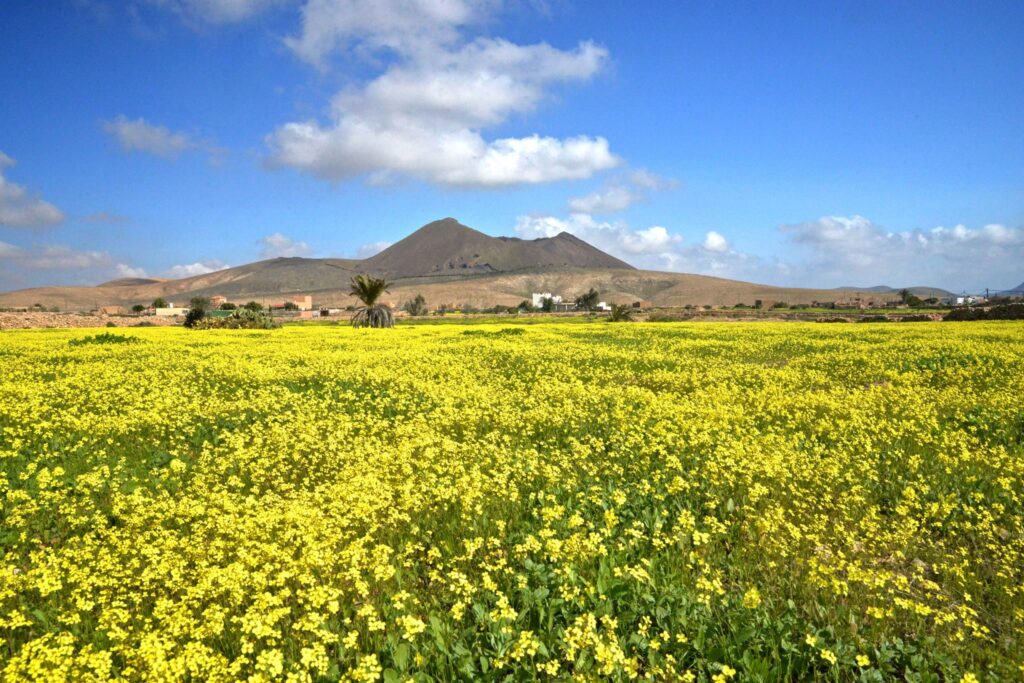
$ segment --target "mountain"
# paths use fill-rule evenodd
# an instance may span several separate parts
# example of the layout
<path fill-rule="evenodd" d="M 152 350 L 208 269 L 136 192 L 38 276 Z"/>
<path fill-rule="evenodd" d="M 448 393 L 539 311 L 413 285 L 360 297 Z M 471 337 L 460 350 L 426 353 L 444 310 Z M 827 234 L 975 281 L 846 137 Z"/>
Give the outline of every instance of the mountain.
<path fill-rule="evenodd" d="M 619 303 L 647 300 L 658 306 L 754 304 L 758 300 L 793 304 L 836 300 L 866 289 L 841 290 L 784 288 L 697 275 L 639 270 L 567 233 L 534 240 L 489 236 L 449 218 L 430 223 L 374 256 L 363 260 L 350 259 L 276 258 L 182 279 L 124 278 L 93 287 L 42 287 L 0 294 L 0 307 L 21 307 L 36 304 L 68 310 L 89 310 L 105 305 L 148 304 L 158 297 L 181 305 L 193 296 L 222 295 L 235 302 L 257 301 L 271 303 L 296 294 L 310 294 L 319 306 L 342 307 L 352 304 L 348 284 L 351 277 L 362 272 L 387 277 L 392 284 L 387 300 L 395 305 L 422 294 L 430 305 L 514 306 L 535 292 L 550 292 L 571 299 L 594 287 L 605 301 Z M 897 298 L 891 291 L 876 294 L 882 300 Z"/>
<path fill-rule="evenodd" d="M 840 287 L 835 289 L 838 291 L 851 291 L 868 292 L 882 294 L 897 294 L 905 288 L 909 293 L 922 298 L 931 298 L 929 297 L 941 298 L 953 296 L 953 293 L 940 288 L 925 286 L 916 286 L 896 288 L 882 285 L 868 287 Z"/>
<path fill-rule="evenodd" d="M 453 218 L 446 218 L 426 225 L 410 235 L 363 262 L 363 267 L 369 271 L 391 278 L 461 274 L 482 274 L 529 270 L 546 270 L 562 268 L 599 268 L 632 269 L 630 265 L 595 248 L 576 237 L 564 232 L 554 237 L 529 240 L 507 237 L 492 237 L 461 224 Z"/>
<path fill-rule="evenodd" d="M 998 295 L 1003 296 L 1024 297 L 1024 281 L 1022 283 L 1013 288 L 999 292 L 998 291 Z"/>

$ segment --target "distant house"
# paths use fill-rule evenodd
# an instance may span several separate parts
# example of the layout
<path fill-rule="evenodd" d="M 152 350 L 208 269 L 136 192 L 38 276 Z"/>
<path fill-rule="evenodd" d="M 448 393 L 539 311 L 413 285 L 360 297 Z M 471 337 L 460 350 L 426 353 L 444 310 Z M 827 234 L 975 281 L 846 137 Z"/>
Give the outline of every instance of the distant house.
<path fill-rule="evenodd" d="M 544 293 L 532 293 L 532 304 L 535 308 L 539 308 L 542 306 L 545 299 L 551 299 L 554 304 L 563 304 L 563 297 L 559 295 L 553 295 L 549 292 Z"/>
<path fill-rule="evenodd" d="M 652 302 L 645 300 L 640 300 L 632 303 L 632 308 L 637 309 L 644 310 L 652 308 Z"/>
<path fill-rule="evenodd" d="M 97 313 L 101 315 L 127 315 L 128 311 L 125 307 L 119 306 L 105 306 L 98 309 Z"/>
<path fill-rule="evenodd" d="M 299 296 L 295 296 L 291 298 L 292 303 L 298 306 L 300 311 L 309 311 L 313 309 L 312 297 L 309 295 L 303 295 Z"/>
<path fill-rule="evenodd" d="M 212 307 L 217 308 L 226 303 L 227 303 L 227 298 L 221 295 L 215 295 L 210 297 L 210 303 Z"/>
<path fill-rule="evenodd" d="M 173 303 L 169 303 L 167 307 L 159 307 L 154 309 L 154 315 L 162 317 L 167 317 L 184 316 L 189 312 L 189 308 L 185 307 L 176 307 Z"/>

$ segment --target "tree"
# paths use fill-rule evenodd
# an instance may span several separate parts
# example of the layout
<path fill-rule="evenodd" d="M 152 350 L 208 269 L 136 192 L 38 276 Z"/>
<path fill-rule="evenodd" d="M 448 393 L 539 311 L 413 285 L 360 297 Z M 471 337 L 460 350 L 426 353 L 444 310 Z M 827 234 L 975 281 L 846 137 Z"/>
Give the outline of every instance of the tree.
<path fill-rule="evenodd" d="M 136 313 L 141 313 L 146 310 L 146 307 L 142 304 L 137 304 L 133 305 L 131 310 Z"/>
<path fill-rule="evenodd" d="M 541 311 L 548 313 L 555 311 L 555 303 L 553 297 L 546 297 L 542 299 L 541 306 Z"/>
<path fill-rule="evenodd" d="M 518 310 L 521 310 L 525 312 L 531 312 L 535 310 L 535 308 L 530 300 L 523 300 L 518 306 Z"/>
<path fill-rule="evenodd" d="M 256 312 L 260 312 L 263 310 L 263 306 L 258 302 L 254 301 L 250 301 L 243 306 L 243 308 L 249 311 Z"/>
<path fill-rule="evenodd" d="M 422 294 L 417 294 L 415 298 L 405 303 L 402 308 L 407 313 L 412 316 L 421 316 L 427 313 L 426 301 Z"/>
<path fill-rule="evenodd" d="M 199 310 L 204 313 L 211 307 L 211 302 L 209 298 L 200 296 L 195 296 L 190 299 L 190 310 Z"/>
<path fill-rule="evenodd" d="M 588 292 L 576 298 L 575 303 L 577 309 L 589 311 L 596 307 L 599 302 L 599 292 L 593 288 L 590 288 Z"/>
<path fill-rule="evenodd" d="M 631 307 L 625 304 L 612 304 L 608 319 L 609 322 L 628 322 L 632 320 L 632 314 Z"/>
<path fill-rule="evenodd" d="M 299 305 L 292 301 L 288 301 L 284 303 L 283 309 L 287 311 L 295 311 L 299 310 Z"/>
<path fill-rule="evenodd" d="M 356 297 L 362 304 L 356 311 L 352 319 L 352 325 L 356 327 L 390 328 L 394 326 L 394 317 L 390 307 L 378 301 L 382 294 L 388 292 L 389 283 L 383 278 L 377 278 L 367 275 L 356 275 L 351 278 L 350 285 L 350 295 Z"/>
<path fill-rule="evenodd" d="M 235 310 L 239 307 L 235 304 L 230 302 L 225 302 L 220 305 L 220 310 L 227 311 Z"/>
<path fill-rule="evenodd" d="M 165 298 L 159 297 L 152 302 L 151 307 L 154 308 L 164 308 L 168 307 Z"/>

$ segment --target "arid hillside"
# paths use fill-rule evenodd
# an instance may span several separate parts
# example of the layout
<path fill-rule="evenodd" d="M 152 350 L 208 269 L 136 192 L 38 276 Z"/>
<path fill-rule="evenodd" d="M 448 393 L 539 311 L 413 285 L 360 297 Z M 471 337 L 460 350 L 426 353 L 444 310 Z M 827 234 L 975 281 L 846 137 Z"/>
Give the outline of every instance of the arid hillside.
<path fill-rule="evenodd" d="M 185 303 L 190 297 L 220 295 L 238 303 L 253 300 L 271 304 L 287 295 L 310 294 L 317 305 L 344 306 L 353 302 L 348 292 L 348 280 L 358 272 L 385 276 L 393 283 L 387 299 L 396 305 L 421 293 L 431 307 L 443 304 L 482 307 L 517 304 L 535 292 L 550 292 L 570 299 L 593 287 L 609 303 L 629 303 L 643 299 L 657 306 L 753 304 L 757 300 L 795 304 L 857 297 L 857 290 L 784 288 L 698 275 L 638 270 L 569 234 L 534 240 L 491 237 L 448 218 L 428 224 L 382 252 L 366 260 L 341 259 L 277 258 L 183 279 L 132 278 L 116 280 L 93 287 L 46 287 L 0 293 L 0 307 L 20 307 L 38 304 L 63 310 L 92 310 L 102 306 L 148 304 L 159 296 L 170 302 Z M 860 289 L 863 296 L 880 302 L 898 297 L 893 291 L 880 292 Z"/>

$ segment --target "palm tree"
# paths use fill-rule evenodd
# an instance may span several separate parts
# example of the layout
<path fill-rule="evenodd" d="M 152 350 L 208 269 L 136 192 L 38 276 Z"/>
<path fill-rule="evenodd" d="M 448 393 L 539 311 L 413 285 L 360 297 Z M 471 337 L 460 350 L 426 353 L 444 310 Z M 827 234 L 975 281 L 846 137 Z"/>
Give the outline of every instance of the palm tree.
<path fill-rule="evenodd" d="M 612 304 L 608 319 L 609 322 L 628 322 L 632 320 L 631 307 L 625 304 Z"/>
<path fill-rule="evenodd" d="M 598 291 L 591 287 L 588 292 L 576 298 L 575 304 L 577 309 L 588 311 L 597 306 L 599 302 L 599 295 Z"/>
<path fill-rule="evenodd" d="M 350 285 L 350 295 L 358 298 L 364 304 L 357 309 L 352 319 L 352 325 L 357 327 L 389 328 L 394 326 L 394 317 L 390 307 L 386 304 L 377 302 L 382 294 L 388 292 L 389 283 L 384 279 L 365 275 L 356 275 L 351 278 Z"/>

